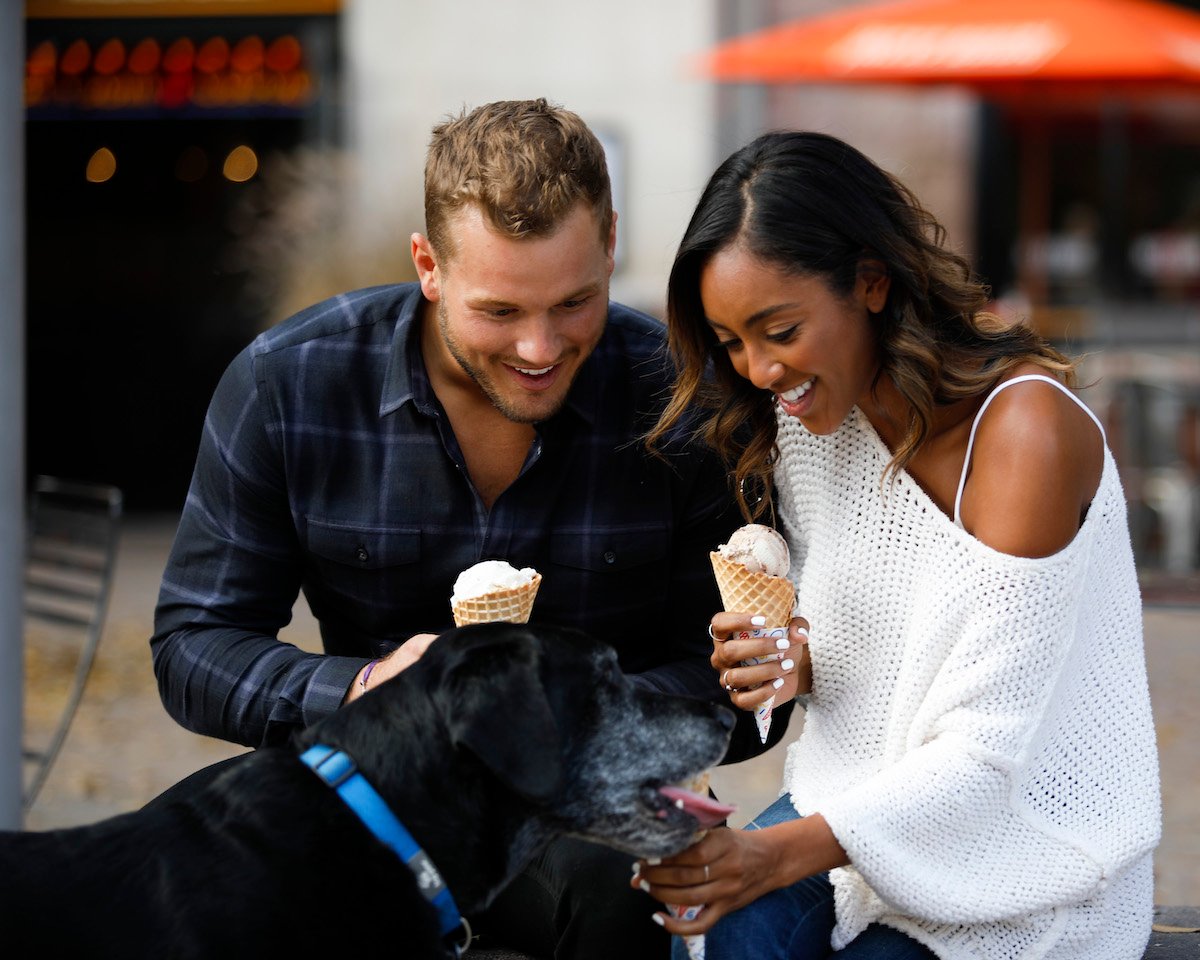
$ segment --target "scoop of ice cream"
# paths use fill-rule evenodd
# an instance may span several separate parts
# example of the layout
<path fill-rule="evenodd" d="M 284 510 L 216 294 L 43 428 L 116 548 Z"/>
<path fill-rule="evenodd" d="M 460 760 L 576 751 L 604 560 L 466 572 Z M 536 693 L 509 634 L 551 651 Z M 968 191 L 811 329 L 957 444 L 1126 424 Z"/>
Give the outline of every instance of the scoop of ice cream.
<path fill-rule="evenodd" d="M 451 600 L 452 604 L 496 592 L 520 587 L 532 581 L 536 575 L 534 568 L 523 568 L 519 570 L 504 560 L 486 560 L 475 564 L 460 573 L 455 582 Z"/>
<path fill-rule="evenodd" d="M 772 528 L 759 524 L 749 524 L 741 527 L 732 534 L 728 542 L 718 547 L 718 552 L 733 561 L 740 563 L 750 572 L 761 572 L 771 576 L 786 577 L 790 566 L 789 550 L 783 537 Z"/>

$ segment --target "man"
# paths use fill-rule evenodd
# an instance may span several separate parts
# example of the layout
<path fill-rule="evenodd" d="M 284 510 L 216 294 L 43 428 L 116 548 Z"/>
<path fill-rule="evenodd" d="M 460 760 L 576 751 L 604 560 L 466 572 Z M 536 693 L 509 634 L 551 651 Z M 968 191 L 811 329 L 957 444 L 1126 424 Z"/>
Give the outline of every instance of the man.
<path fill-rule="evenodd" d="M 318 304 L 259 336 L 227 369 L 209 408 L 191 487 L 162 585 L 151 644 L 162 697 L 171 716 L 197 732 L 255 746 L 275 743 L 405 668 L 451 623 L 449 599 L 457 573 L 481 559 L 501 558 L 544 575 L 531 621 L 582 627 L 616 647 L 624 671 L 657 690 L 720 700 L 705 626 L 719 603 L 706 555 L 737 526 L 724 471 L 710 454 L 678 440 L 662 459 L 647 455 L 638 440 L 656 420 L 667 381 L 660 324 L 608 300 L 616 226 L 602 147 L 578 116 L 540 101 L 490 103 L 435 128 L 426 165 L 426 229 L 410 239 L 419 282 L 357 291 Z M 628 888 L 628 857 L 566 840 L 550 850 L 480 918 L 480 931 L 509 946 L 562 957 L 665 956 L 666 938 L 649 920 L 657 904 Z M 277 640 L 301 587 L 321 629 L 325 655 L 307 654 Z M 758 746 L 749 723 L 730 756 L 743 756 Z"/>

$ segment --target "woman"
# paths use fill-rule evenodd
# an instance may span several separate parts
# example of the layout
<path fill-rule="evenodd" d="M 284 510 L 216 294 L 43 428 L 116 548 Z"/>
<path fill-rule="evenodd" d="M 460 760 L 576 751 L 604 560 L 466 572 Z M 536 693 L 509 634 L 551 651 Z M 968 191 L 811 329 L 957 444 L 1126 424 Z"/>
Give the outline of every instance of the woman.
<path fill-rule="evenodd" d="M 1143 953 L 1152 915 L 1151 855 L 1160 827 L 1156 756 L 1141 641 L 1141 610 L 1120 484 L 1098 420 L 1072 394 L 1073 364 L 1023 326 L 1008 326 L 984 312 L 986 293 L 963 259 L 943 248 L 943 231 L 906 188 L 844 142 L 811 132 L 765 134 L 729 158 L 714 174 L 687 229 L 671 274 L 668 301 L 669 336 L 679 371 L 671 405 L 652 437 L 662 435 L 690 404 L 708 408 L 707 440 L 729 460 L 746 518 L 778 516 L 790 545 L 798 611 L 787 661 L 743 668 L 762 641 L 727 639 L 752 625 L 753 611 L 719 613 L 712 618 L 713 662 L 736 707 L 749 709 L 768 696 L 809 695 L 804 731 L 789 752 L 780 800 L 745 831 L 714 830 L 691 849 L 659 864 L 640 863 L 634 881 L 668 904 L 708 904 L 695 921 L 655 916 L 672 934 L 707 934 L 708 960 L 727 958 L 1137 958 Z"/>

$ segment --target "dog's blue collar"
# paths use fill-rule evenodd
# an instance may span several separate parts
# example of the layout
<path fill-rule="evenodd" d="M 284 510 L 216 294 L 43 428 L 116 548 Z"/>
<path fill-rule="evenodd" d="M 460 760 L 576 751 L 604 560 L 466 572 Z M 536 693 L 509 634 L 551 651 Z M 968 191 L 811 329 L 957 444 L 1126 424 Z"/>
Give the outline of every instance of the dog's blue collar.
<path fill-rule="evenodd" d="M 346 804 L 378 839 L 393 850 L 413 873 L 422 894 L 437 911 L 443 939 L 459 931 L 464 932 L 461 941 L 453 943 L 456 955 L 461 955 L 469 943 L 471 936 L 469 924 L 461 915 L 445 882 L 432 861 L 357 768 L 352 758 L 343 751 L 324 745 L 313 745 L 299 758 L 322 779 Z"/>

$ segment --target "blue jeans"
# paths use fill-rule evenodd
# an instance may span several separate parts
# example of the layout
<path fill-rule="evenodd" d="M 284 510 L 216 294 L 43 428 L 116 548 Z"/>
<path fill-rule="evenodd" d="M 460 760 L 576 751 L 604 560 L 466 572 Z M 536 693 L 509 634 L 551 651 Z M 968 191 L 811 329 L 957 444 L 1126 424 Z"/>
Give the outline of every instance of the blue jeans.
<path fill-rule="evenodd" d="M 888 960 L 936 960 L 936 955 L 923 945 L 898 930 L 874 923 L 841 950 L 834 952 L 829 944 L 835 920 L 833 888 L 827 874 L 819 874 L 787 887 L 773 891 L 718 921 L 706 936 L 706 960 Z M 799 818 L 786 794 L 747 825 L 746 829 L 758 829 Z M 675 936 L 672 940 L 672 960 L 689 960 L 682 940 Z"/>

